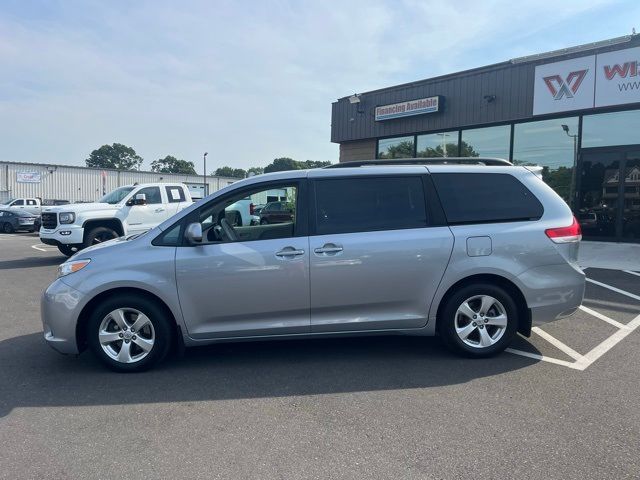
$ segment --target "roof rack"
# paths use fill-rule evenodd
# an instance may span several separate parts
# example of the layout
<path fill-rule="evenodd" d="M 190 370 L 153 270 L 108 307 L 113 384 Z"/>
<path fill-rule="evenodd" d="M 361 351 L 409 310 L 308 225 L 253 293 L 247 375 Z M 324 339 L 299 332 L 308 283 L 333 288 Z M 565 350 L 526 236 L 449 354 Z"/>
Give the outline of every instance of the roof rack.
<path fill-rule="evenodd" d="M 361 161 L 351 161 L 334 164 L 322 168 L 330 169 L 335 168 L 347 168 L 371 166 L 386 165 L 447 165 L 451 164 L 466 165 L 501 166 L 513 166 L 513 164 L 507 160 L 498 158 L 472 157 L 435 157 L 431 158 L 412 158 L 390 159 L 380 159 Z"/>

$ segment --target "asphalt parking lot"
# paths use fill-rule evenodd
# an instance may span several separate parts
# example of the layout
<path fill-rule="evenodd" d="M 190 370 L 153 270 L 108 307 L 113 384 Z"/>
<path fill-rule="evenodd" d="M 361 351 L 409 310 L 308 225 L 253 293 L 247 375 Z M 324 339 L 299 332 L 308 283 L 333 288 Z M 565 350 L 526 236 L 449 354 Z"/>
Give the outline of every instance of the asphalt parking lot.
<path fill-rule="evenodd" d="M 396 337 L 230 344 L 192 349 L 145 374 L 123 375 L 106 371 L 88 352 L 76 358 L 60 356 L 43 343 L 39 313 L 39 295 L 55 275 L 56 266 L 64 260 L 55 249 L 40 245 L 36 234 L 0 235 L 0 478 L 270 478 L 404 478 L 567 478 L 640 478 L 640 273 L 590 268 L 584 308 L 572 316 L 537 329 L 530 339 L 519 338 L 511 350 L 488 360 L 468 360 L 453 356 L 435 339 Z"/>

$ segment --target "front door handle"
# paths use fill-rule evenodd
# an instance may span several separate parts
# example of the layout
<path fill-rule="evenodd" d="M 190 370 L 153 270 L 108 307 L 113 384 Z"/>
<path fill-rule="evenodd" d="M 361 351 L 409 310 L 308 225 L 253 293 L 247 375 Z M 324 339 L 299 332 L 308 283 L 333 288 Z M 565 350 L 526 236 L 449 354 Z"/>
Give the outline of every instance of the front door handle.
<path fill-rule="evenodd" d="M 286 247 L 281 250 L 275 253 L 276 256 L 280 258 L 293 258 L 297 256 L 304 255 L 305 251 L 301 249 L 295 249 L 292 247 Z"/>
<path fill-rule="evenodd" d="M 343 247 L 333 244 L 326 244 L 322 247 L 314 249 L 315 254 L 336 254 L 343 251 Z"/>
<path fill-rule="evenodd" d="M 155 213 L 160 213 L 165 211 L 165 209 L 163 208 L 156 208 L 155 211 Z"/>

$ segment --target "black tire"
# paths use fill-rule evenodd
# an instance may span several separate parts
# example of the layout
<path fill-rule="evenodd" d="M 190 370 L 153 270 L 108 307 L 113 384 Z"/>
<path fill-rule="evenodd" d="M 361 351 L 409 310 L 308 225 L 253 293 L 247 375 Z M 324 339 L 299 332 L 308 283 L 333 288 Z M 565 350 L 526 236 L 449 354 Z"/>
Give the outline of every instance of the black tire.
<path fill-rule="evenodd" d="M 89 347 L 98 358 L 109 368 L 117 372 L 138 372 L 147 370 L 161 362 L 167 356 L 172 343 L 174 330 L 168 313 L 155 302 L 142 296 L 127 294 L 113 297 L 100 304 L 92 313 L 88 321 L 86 333 Z M 135 309 L 148 317 L 153 327 L 155 337 L 152 348 L 145 357 L 132 363 L 123 363 L 112 358 L 103 348 L 99 339 L 99 334 L 101 323 L 110 313 L 119 309 Z M 132 340 L 131 348 L 135 347 Z"/>
<path fill-rule="evenodd" d="M 58 244 L 57 247 L 60 252 L 61 253 L 66 256 L 69 257 L 73 255 L 78 251 L 80 250 L 77 246 L 71 245 L 62 244 Z"/>
<path fill-rule="evenodd" d="M 260 224 L 263 225 L 267 225 L 269 222 L 265 219 L 264 218 L 260 220 Z"/>
<path fill-rule="evenodd" d="M 519 318 L 517 305 L 511 294 L 500 286 L 486 283 L 478 283 L 466 285 L 448 296 L 438 318 L 438 332 L 447 346 L 456 353 L 473 358 L 483 358 L 495 355 L 507 348 L 514 338 L 517 332 Z M 507 324 L 502 335 L 496 342 L 489 346 L 471 346 L 464 342 L 456 331 L 456 320 L 458 308 L 467 300 L 478 296 L 489 296 L 497 300 L 507 316 Z M 497 332 L 497 327 L 488 324 L 486 332 L 490 333 L 489 327 Z M 480 330 L 485 325 L 476 327 L 479 342 Z M 474 342 L 470 335 L 468 341 Z M 467 320 L 463 315 L 460 320 Z M 489 310 L 497 314 L 497 310 Z M 482 323 L 478 317 L 478 324 Z M 494 308 L 498 308 L 497 304 Z M 473 319 L 469 323 L 473 323 Z"/>
<path fill-rule="evenodd" d="M 2 227 L 3 234 L 4 233 L 9 234 L 14 232 L 14 229 L 11 223 L 5 222 Z"/>
<path fill-rule="evenodd" d="M 118 238 L 119 234 L 114 230 L 110 228 L 106 227 L 95 227 L 86 234 L 84 239 L 83 248 L 87 248 L 87 247 L 107 241 L 113 239 Z"/>

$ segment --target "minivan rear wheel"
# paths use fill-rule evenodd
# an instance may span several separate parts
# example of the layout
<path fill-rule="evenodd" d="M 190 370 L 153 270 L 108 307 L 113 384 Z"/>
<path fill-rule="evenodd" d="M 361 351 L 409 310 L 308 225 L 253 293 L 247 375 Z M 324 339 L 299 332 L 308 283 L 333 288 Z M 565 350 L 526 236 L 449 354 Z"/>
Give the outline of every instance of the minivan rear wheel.
<path fill-rule="evenodd" d="M 470 284 L 453 293 L 446 301 L 438 321 L 439 332 L 447 346 L 457 353 L 472 357 L 488 357 L 503 351 L 511 342 L 517 333 L 518 319 L 518 309 L 516 303 L 508 292 L 500 286 L 489 284 Z"/>
<path fill-rule="evenodd" d="M 152 302 L 143 297 L 128 295 L 120 295 L 106 301 L 98 306 L 91 315 L 87 328 L 87 337 L 90 348 L 97 357 L 111 369 L 120 372 L 133 372 L 146 370 L 157 364 L 165 358 L 169 350 L 172 338 L 170 321 L 167 317 L 167 313 Z"/>

